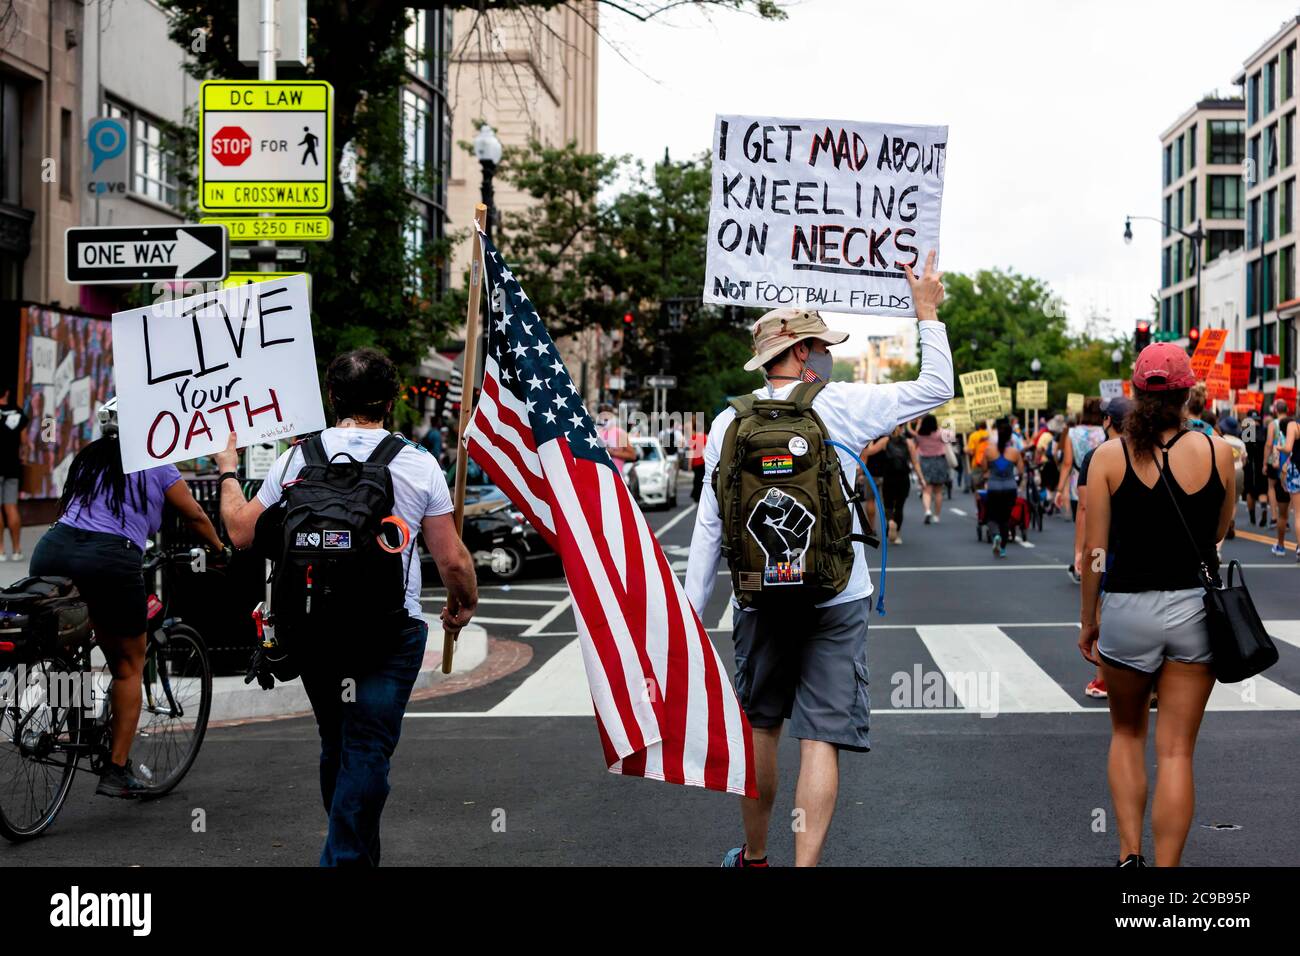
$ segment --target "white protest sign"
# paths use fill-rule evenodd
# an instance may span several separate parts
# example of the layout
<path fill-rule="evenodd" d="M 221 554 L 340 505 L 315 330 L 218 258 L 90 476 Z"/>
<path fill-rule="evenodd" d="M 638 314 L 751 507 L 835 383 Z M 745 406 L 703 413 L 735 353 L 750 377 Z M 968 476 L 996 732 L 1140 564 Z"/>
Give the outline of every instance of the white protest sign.
<path fill-rule="evenodd" d="M 90 416 L 91 392 L 91 379 L 87 376 L 72 382 L 69 392 L 73 424 L 82 424 L 89 420 Z"/>
<path fill-rule="evenodd" d="M 57 358 L 57 342 L 53 339 L 41 336 L 32 336 L 30 340 L 30 350 L 32 370 L 31 385 L 44 385 L 53 384 Z"/>
<path fill-rule="evenodd" d="M 1123 397 L 1123 381 L 1119 379 L 1099 380 L 1099 389 L 1100 397 L 1104 400 Z"/>
<path fill-rule="evenodd" d="M 306 278 L 302 274 L 260 283 L 253 283 L 113 314 L 114 369 L 124 470 L 128 472 L 214 453 L 224 448 L 231 430 L 236 433 L 240 447 L 321 430 L 325 424 L 316 369 Z"/>
<path fill-rule="evenodd" d="M 712 192 L 703 301 L 766 308 L 804 306 L 838 311 L 897 316 L 916 315 L 903 267 L 919 269 L 930 250 L 938 255 L 943 182 L 946 165 L 947 127 L 726 115 L 714 119 Z"/>

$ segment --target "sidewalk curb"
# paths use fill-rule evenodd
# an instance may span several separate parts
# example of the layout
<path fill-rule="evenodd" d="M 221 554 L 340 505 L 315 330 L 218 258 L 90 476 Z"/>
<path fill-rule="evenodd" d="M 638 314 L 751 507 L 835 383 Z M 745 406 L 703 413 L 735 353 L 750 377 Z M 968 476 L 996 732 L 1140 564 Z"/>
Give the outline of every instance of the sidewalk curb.
<path fill-rule="evenodd" d="M 242 676 L 225 676 L 213 678 L 213 700 L 209 720 L 211 724 L 282 717 L 310 715 L 312 711 L 310 702 L 300 680 L 278 683 L 271 691 L 264 691 L 255 683 L 245 684 Z M 443 681 L 475 669 L 487 658 L 488 634 L 481 626 L 471 624 L 462 631 L 457 642 L 452 674 L 444 675 L 441 670 L 442 650 L 442 630 L 438 617 L 425 614 L 425 619 L 430 624 L 429 644 L 412 692 L 429 689 Z"/>

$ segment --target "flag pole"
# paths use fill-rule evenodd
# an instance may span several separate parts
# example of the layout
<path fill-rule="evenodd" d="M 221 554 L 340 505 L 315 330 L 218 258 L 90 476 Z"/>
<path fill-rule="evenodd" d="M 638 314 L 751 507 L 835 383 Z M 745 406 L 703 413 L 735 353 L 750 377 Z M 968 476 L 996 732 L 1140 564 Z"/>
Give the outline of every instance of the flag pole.
<path fill-rule="evenodd" d="M 476 232 L 471 236 L 472 251 L 463 357 L 462 390 L 457 439 L 457 451 L 453 500 L 454 507 L 453 516 L 457 536 L 462 537 L 467 464 L 467 449 L 465 437 L 469 423 L 478 362 L 480 297 L 483 284 L 483 246 L 479 235 L 486 227 L 487 208 L 482 202 L 475 205 Z M 442 673 L 451 674 L 457 633 L 444 628 Z"/>

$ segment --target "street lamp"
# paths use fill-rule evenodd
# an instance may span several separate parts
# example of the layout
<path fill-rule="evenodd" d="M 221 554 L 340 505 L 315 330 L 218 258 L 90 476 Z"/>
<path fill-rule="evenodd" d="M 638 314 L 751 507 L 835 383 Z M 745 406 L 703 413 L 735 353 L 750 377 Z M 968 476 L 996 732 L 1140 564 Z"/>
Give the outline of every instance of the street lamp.
<path fill-rule="evenodd" d="M 1155 217 L 1141 216 L 1126 216 L 1123 238 L 1126 244 L 1131 244 L 1132 239 L 1131 220 L 1135 218 L 1157 222 L 1167 229 L 1177 232 L 1192 243 L 1192 249 L 1195 262 L 1196 274 L 1196 314 L 1194 320 L 1194 325 L 1199 328 L 1201 324 L 1201 271 L 1202 261 L 1201 246 L 1205 239 L 1205 233 L 1199 220 L 1195 223 L 1195 228 L 1190 232 L 1178 227 L 1172 226 L 1161 219 Z"/>
<path fill-rule="evenodd" d="M 1036 376 L 1042 371 L 1042 363 L 1036 356 L 1031 362 L 1031 372 Z"/>
<path fill-rule="evenodd" d="M 494 175 L 503 155 L 503 147 L 491 125 L 483 123 L 473 141 L 473 151 L 481 166 L 481 200 L 486 208 L 484 232 L 490 241 L 493 237 L 493 228 L 496 217 L 493 183 Z M 482 339 L 479 350 L 482 355 L 482 362 L 486 362 L 489 337 L 490 312 L 489 297 L 484 295 L 483 304 Z M 481 381 L 477 367 L 474 371 L 475 378 Z"/>
<path fill-rule="evenodd" d="M 485 232 L 491 240 L 495 215 L 493 181 L 496 170 L 502 158 L 503 147 L 490 124 L 483 123 L 473 141 L 474 156 L 480 161 L 482 173 L 481 200 L 487 209 L 486 225 Z"/>
<path fill-rule="evenodd" d="M 1123 352 L 1118 346 L 1112 350 L 1111 357 L 1115 367 L 1116 373 L 1118 373 L 1123 357 Z"/>

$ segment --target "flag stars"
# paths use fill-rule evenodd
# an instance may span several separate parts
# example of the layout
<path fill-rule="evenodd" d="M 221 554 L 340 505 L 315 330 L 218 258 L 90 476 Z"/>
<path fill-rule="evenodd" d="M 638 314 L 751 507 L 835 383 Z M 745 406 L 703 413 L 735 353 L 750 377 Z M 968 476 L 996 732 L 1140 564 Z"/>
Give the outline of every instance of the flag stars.
<path fill-rule="evenodd" d="M 558 409 L 563 407 L 567 402 L 567 396 L 557 394 L 554 399 L 554 407 Z"/>
<path fill-rule="evenodd" d="M 583 415 L 575 412 L 575 414 L 570 419 L 570 421 L 576 430 L 582 428 L 585 423 L 585 419 Z"/>
<path fill-rule="evenodd" d="M 539 357 L 546 351 L 547 347 L 545 343 L 540 341 L 529 347 L 534 349 Z M 560 369 L 564 368 L 561 364 Z"/>
<path fill-rule="evenodd" d="M 548 423 L 553 423 L 556 421 L 557 417 L 553 411 L 548 410 L 543 413 L 543 417 L 547 420 Z"/>
<path fill-rule="evenodd" d="M 526 381 L 530 388 L 531 389 L 537 389 L 542 387 L 543 383 L 541 379 L 537 378 L 536 374 L 534 373 L 532 378 Z"/>
<path fill-rule="evenodd" d="M 528 348 L 521 343 L 517 343 L 514 348 L 510 350 L 514 352 L 516 356 L 522 358 L 525 354 Z"/>
<path fill-rule="evenodd" d="M 504 334 L 509 326 L 510 322 L 510 315 L 503 313 L 502 318 L 495 323 L 498 332 Z"/>

